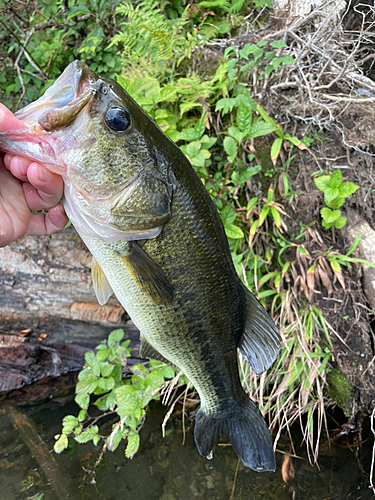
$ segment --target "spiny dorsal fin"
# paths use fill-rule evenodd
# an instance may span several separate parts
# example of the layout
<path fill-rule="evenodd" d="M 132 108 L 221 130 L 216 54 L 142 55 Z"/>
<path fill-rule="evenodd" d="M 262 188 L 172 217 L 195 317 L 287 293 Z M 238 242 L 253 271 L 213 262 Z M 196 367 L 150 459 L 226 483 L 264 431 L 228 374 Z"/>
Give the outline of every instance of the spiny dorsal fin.
<path fill-rule="evenodd" d="M 92 281 L 95 293 L 98 301 L 101 306 L 105 305 L 108 300 L 112 294 L 113 291 L 104 273 L 93 256 L 91 270 Z"/>
<path fill-rule="evenodd" d="M 170 302 L 174 299 L 174 290 L 172 285 L 158 264 L 135 242 L 129 242 L 129 253 L 125 255 L 121 255 L 127 268 L 140 287 L 143 293 L 149 297 L 155 304 L 166 304 Z"/>
<path fill-rule="evenodd" d="M 146 340 L 144 336 L 141 336 L 139 353 L 142 358 L 149 359 L 154 359 L 158 361 L 160 361 L 167 364 L 175 369 L 175 365 L 174 365 L 161 354 Z"/>
<path fill-rule="evenodd" d="M 280 348 L 281 338 L 278 330 L 266 311 L 250 291 L 244 287 L 245 291 L 246 305 L 246 321 L 244 331 L 239 344 L 239 348 L 243 356 L 253 368 L 256 374 L 260 374 L 271 366 L 275 360 L 279 352 Z"/>

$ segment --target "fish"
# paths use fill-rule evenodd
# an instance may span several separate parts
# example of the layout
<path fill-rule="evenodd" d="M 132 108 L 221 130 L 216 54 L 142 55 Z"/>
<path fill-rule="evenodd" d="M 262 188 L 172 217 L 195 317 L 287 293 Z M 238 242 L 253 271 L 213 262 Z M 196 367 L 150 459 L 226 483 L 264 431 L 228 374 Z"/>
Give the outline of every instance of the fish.
<path fill-rule="evenodd" d="M 235 452 L 245 466 L 259 472 L 275 470 L 275 456 L 270 432 L 257 406 L 247 395 L 241 384 L 238 366 L 238 349 L 257 374 L 267 370 L 275 361 L 280 349 L 280 333 L 266 311 L 254 296 L 243 284 L 236 273 L 221 218 L 210 196 L 188 160 L 180 150 L 116 81 L 94 73 L 84 62 L 74 61 L 64 71 L 52 86 L 37 100 L 18 111 L 15 116 L 25 124 L 24 129 L 0 133 L 0 149 L 9 153 L 21 155 L 42 163 L 51 171 L 60 174 L 64 181 L 64 205 L 67 215 L 93 256 L 92 281 L 98 301 L 103 306 L 113 292 L 140 331 L 140 353 L 142 357 L 163 361 L 181 370 L 193 384 L 200 397 L 200 407 L 196 415 L 194 437 L 200 456 L 212 458 L 213 448 L 221 438 L 228 438 Z"/>

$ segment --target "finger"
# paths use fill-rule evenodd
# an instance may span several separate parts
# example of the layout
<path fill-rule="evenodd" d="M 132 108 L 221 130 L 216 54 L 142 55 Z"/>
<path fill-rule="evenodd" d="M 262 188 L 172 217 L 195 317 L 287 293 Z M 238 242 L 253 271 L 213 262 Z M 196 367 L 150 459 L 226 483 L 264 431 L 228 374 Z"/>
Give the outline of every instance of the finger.
<path fill-rule="evenodd" d="M 27 181 L 27 172 L 29 167 L 32 162 L 32 160 L 26 158 L 21 156 L 17 156 L 6 154 L 4 158 L 4 163 L 8 170 L 10 170 L 13 175 L 17 178 L 23 181 Z"/>
<path fill-rule="evenodd" d="M 41 199 L 45 201 L 49 207 L 56 205 L 63 195 L 64 184 L 60 175 L 52 173 L 42 165 L 35 162 L 32 162 L 29 167 L 27 173 L 27 177 L 30 184 L 36 188 Z"/>
<path fill-rule="evenodd" d="M 2 104 L 0 102 L 0 132 L 19 129 L 26 128 L 25 124 L 16 118 L 11 111 Z"/>
<path fill-rule="evenodd" d="M 40 195 L 38 190 L 34 186 L 27 182 L 22 184 L 25 198 L 28 206 L 31 211 L 36 211 L 44 209 L 48 209 L 54 206 L 59 202 L 59 197 L 56 201 L 56 197 L 52 195 L 50 196 L 44 195 L 46 199 L 43 199 Z"/>
<path fill-rule="evenodd" d="M 0 246 L 3 246 L 23 236 L 26 232 L 30 216 L 30 211 L 25 199 L 21 184 L 4 166 L 0 161 Z"/>
<path fill-rule="evenodd" d="M 59 204 L 49 210 L 47 214 L 41 213 L 31 215 L 30 221 L 28 229 L 27 234 L 32 235 L 49 235 L 61 230 L 65 227 L 68 222 L 68 219 L 64 211 L 63 205 L 59 203 Z"/>
<path fill-rule="evenodd" d="M 11 160 L 13 157 L 13 155 L 8 154 L 4 154 L 3 158 L 3 162 L 5 166 L 9 171 L 10 169 L 10 164 Z"/>

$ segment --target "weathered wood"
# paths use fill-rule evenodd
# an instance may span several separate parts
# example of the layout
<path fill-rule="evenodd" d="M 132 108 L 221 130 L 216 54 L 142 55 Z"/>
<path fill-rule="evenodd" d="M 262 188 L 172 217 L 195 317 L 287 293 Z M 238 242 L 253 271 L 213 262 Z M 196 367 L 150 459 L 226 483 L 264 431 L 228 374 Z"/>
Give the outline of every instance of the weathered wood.
<path fill-rule="evenodd" d="M 12 419 L 13 423 L 17 429 L 20 436 L 29 449 L 31 454 L 35 459 L 44 475 L 47 483 L 51 486 L 57 499 L 65 499 L 74 496 L 74 491 L 67 471 L 59 464 L 47 445 L 39 435 L 31 419 L 13 404 L 8 404 L 4 409 L 9 417 Z"/>
<path fill-rule="evenodd" d="M 355 255 L 375 265 L 375 232 L 368 223 L 353 209 L 349 209 L 347 215 L 349 223 L 346 229 L 349 241 L 353 243 L 358 234 L 360 235 L 360 239 L 358 247 L 359 255 Z M 369 304 L 372 309 L 375 309 L 375 269 L 363 264 L 363 289 Z"/>
<path fill-rule="evenodd" d="M 103 340 L 107 338 L 113 327 L 100 324 L 69 320 L 58 318 L 46 318 L 37 322 L 8 322 L 6 332 L 0 330 L 0 393 L 4 393 L 21 387 L 46 377 L 55 377 L 70 371 L 77 371 L 81 369 L 84 363 L 84 355 L 87 351 L 92 350 Z M 125 332 L 125 337 L 131 341 L 132 355 L 137 359 L 139 347 L 139 333 L 131 321 L 121 326 Z M 21 326 L 33 329 L 32 333 L 26 337 L 18 335 Z M 43 334 L 47 335 L 44 339 Z"/>
<path fill-rule="evenodd" d="M 134 355 L 138 357 L 139 334 L 122 307 L 113 296 L 103 308 L 98 304 L 91 283 L 91 255 L 72 227 L 54 235 L 51 239 L 40 237 L 27 237 L 5 248 L 0 248 L 0 393 L 7 392 L 46 377 L 58 376 L 67 372 L 80 370 L 84 363 L 84 353 L 93 349 L 115 328 L 124 328 L 126 337 L 131 340 Z M 18 332 L 31 329 L 30 335 L 24 337 Z"/>
<path fill-rule="evenodd" d="M 114 325 L 123 323 L 126 316 L 125 311 L 113 296 L 104 307 L 98 305 L 91 283 L 91 255 L 72 227 L 54 235 L 51 239 L 40 237 L 26 237 L 7 247 L 0 249 L 0 329 L 2 320 L 39 318 L 51 316 L 92 321 L 98 321 Z"/>
<path fill-rule="evenodd" d="M 333 0 L 329 1 L 325 0 L 272 0 L 273 8 L 273 12 L 272 16 L 278 29 L 284 28 L 291 25 L 295 22 L 299 24 L 308 17 L 317 28 L 322 26 L 322 21 L 327 28 L 332 27 L 336 27 L 345 11 L 346 7 L 346 0 Z"/>

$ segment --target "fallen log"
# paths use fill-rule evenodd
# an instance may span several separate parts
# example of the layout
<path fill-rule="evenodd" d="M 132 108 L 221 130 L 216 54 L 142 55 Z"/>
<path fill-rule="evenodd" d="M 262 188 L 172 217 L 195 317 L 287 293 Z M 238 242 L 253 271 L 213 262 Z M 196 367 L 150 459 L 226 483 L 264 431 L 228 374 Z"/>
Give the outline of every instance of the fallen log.
<path fill-rule="evenodd" d="M 84 355 L 87 351 L 92 350 L 114 329 L 120 327 L 124 329 L 126 338 L 130 340 L 134 355 L 138 357 L 139 333 L 116 298 L 112 297 L 105 306 L 100 306 L 97 301 L 91 283 L 91 255 L 76 233 L 74 228 L 70 227 L 48 239 L 43 237 L 26 237 L 5 248 L 0 248 L 0 393 L 5 393 L 42 379 L 80 370 L 84 363 Z"/>

